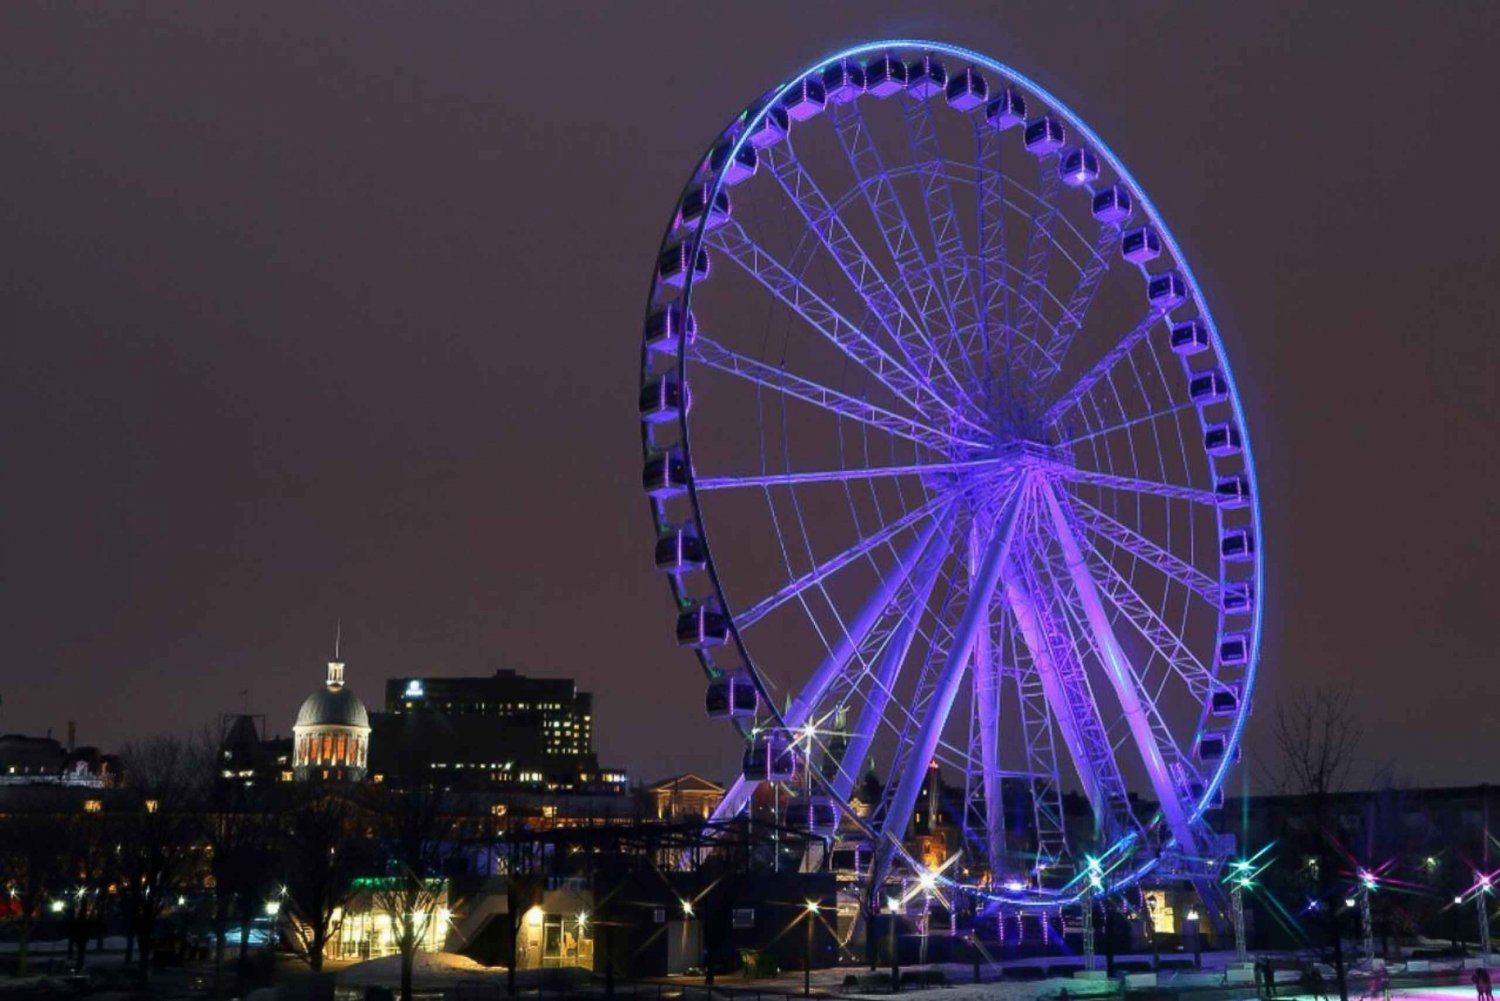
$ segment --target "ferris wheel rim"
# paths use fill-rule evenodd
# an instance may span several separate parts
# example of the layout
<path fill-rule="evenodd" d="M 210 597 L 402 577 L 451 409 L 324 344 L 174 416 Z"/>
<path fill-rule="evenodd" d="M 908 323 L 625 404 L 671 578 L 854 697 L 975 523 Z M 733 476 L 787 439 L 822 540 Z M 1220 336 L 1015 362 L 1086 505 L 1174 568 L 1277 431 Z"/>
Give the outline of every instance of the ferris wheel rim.
<path fill-rule="evenodd" d="M 742 149 L 754 129 L 789 92 L 812 73 L 843 60 L 885 52 L 918 51 L 960 59 L 996 74 L 1045 103 L 1049 112 L 1064 120 L 1110 168 L 1134 196 L 1139 207 L 1156 228 L 1191 293 L 1199 317 L 1217 346 L 1216 357 L 1229 389 L 1228 400 L 1241 437 L 1244 468 L 1252 484 L 1257 483 L 1249 431 L 1228 353 L 1223 347 L 1208 302 L 1185 255 L 1148 194 L 1114 152 L 1071 108 L 1029 77 L 985 55 L 960 46 L 920 39 L 888 39 L 854 46 L 832 54 L 812 64 L 747 107 L 734 121 L 741 123 L 736 134 L 734 124 L 710 145 L 710 151 L 731 136 L 730 159 Z M 699 478 L 693 465 L 690 422 L 685 406 L 679 416 L 681 452 L 688 472 L 686 488 L 693 519 L 701 537 L 710 587 L 728 620 L 728 631 L 739 659 L 766 700 L 766 711 L 778 727 L 787 724 L 728 604 L 725 588 L 712 553 L 712 544 L 699 493 Z M 1249 711 L 1249 694 L 1253 689 L 1260 656 L 1264 603 L 1257 594 L 1250 627 L 1252 653 L 1242 679 L 1246 702 L 1235 717 L 1229 746 L 1238 746 Z M 1253 580 L 1258 584 L 1264 581 L 1264 550 L 1258 490 L 1250 506 L 1255 542 Z M 1224 781 L 1232 763 L 1227 754 L 1214 771 L 1202 797 L 1191 805 L 1195 822 Z M 679 299 L 684 313 L 690 314 L 696 275 L 689 268 Z M 688 359 L 685 340 L 677 351 L 676 370 L 680 385 L 686 386 Z M 695 251 L 703 246 L 708 220 L 706 216 L 695 225 L 690 242 Z M 723 170 L 708 171 L 710 198 L 725 188 Z M 695 168 L 683 190 L 692 190 L 704 175 L 701 168 Z M 674 578 L 671 590 L 681 606 L 686 596 Z M 711 677 L 716 669 L 700 649 L 699 660 Z M 662 243 L 664 248 L 671 242 L 675 227 L 669 224 Z M 648 314 L 656 302 L 654 279 L 647 306 Z M 1216 636 L 1222 637 L 1224 628 L 1221 614 Z M 1012 902 L 1023 905 L 1037 901 L 1018 899 Z M 655 501 L 651 502 L 653 517 L 658 513 Z M 1149 865 L 1129 878 L 1138 878 Z"/>

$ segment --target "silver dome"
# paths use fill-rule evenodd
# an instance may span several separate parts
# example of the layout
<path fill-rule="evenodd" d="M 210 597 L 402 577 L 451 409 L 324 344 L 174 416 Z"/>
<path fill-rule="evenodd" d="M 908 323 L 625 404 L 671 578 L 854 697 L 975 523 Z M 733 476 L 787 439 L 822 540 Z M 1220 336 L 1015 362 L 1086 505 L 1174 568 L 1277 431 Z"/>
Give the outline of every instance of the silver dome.
<path fill-rule="evenodd" d="M 369 729 L 369 719 L 366 709 L 358 697 L 348 688 L 330 689 L 326 688 L 310 694 L 301 706 L 295 722 L 295 727 L 342 726 Z"/>

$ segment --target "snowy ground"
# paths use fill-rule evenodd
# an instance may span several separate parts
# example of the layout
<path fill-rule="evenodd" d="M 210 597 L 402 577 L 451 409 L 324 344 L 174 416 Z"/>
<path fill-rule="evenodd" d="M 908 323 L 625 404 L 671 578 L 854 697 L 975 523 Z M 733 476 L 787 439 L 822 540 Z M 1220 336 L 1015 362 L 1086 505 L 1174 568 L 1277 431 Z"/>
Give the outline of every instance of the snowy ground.
<path fill-rule="evenodd" d="M 467 957 L 452 953 L 418 953 L 414 960 L 413 981 L 414 987 L 424 990 L 433 990 L 451 986 L 461 980 L 498 975 L 503 978 L 505 971 L 503 967 L 487 967 Z M 340 986 L 395 985 L 400 982 L 401 960 L 399 954 L 352 964 L 337 971 L 337 981 Z"/>

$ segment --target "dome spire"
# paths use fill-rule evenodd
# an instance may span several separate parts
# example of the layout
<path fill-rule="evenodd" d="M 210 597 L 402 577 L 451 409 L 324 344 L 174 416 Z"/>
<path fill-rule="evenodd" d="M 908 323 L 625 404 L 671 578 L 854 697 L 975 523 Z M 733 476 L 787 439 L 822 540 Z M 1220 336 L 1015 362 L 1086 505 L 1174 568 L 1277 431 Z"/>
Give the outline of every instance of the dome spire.
<path fill-rule="evenodd" d="M 335 658 L 328 663 L 328 674 L 326 687 L 331 690 L 338 690 L 344 687 L 344 664 L 339 658 L 339 654 L 341 639 L 341 617 L 336 621 Z"/>

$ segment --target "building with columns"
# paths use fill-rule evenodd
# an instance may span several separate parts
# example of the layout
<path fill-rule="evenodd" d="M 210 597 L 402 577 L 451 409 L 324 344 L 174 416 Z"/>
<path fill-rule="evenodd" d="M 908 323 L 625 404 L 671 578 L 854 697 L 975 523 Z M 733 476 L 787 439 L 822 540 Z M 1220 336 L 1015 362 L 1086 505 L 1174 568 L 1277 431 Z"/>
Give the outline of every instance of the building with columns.
<path fill-rule="evenodd" d="M 354 692 L 345 686 L 343 661 L 329 662 L 325 686 L 307 697 L 300 709 L 293 728 L 293 774 L 296 781 L 326 781 L 361 782 L 366 776 L 371 726 L 366 708 Z"/>

